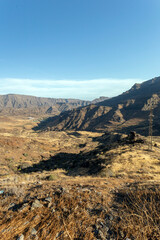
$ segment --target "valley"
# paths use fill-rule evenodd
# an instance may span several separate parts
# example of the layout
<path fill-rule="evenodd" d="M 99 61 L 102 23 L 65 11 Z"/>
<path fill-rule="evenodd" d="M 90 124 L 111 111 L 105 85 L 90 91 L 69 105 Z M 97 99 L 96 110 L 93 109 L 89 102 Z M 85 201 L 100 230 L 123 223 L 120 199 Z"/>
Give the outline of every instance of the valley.
<path fill-rule="evenodd" d="M 1 35 L 0 54 L 0 240 L 160 240 L 160 77 L 159 73 L 160 51 L 160 1 L 118 1 L 89 1 L 83 0 L 79 1 L 9 0 L 0 1 L 0 30 Z"/>
<path fill-rule="evenodd" d="M 0 130 L 0 239 L 9 240 L 51 239 L 72 240 L 128 240 L 160 239 L 159 219 L 160 215 L 160 145 L 159 122 L 159 90 L 160 78 L 156 78 L 140 84 L 136 84 L 128 91 L 114 98 L 101 97 L 93 102 L 85 102 L 77 100 L 61 100 L 63 104 L 57 103 L 60 100 L 31 97 L 27 96 L 7 95 L 1 99 Z M 152 126 L 153 136 L 149 136 L 149 115 L 153 112 Z M 52 111 L 58 106 L 59 112 Z"/>
<path fill-rule="evenodd" d="M 1 160 L 0 169 L 0 207 L 1 211 L 0 220 L 0 239 L 87 239 L 125 239 L 134 235 L 135 239 L 145 239 L 140 235 L 142 231 L 133 235 L 134 229 L 129 229 L 130 222 L 125 223 L 128 227 L 128 230 L 124 229 L 124 221 L 126 221 L 126 216 L 131 213 L 126 212 L 124 217 L 119 222 L 120 206 L 116 199 L 129 191 L 130 193 L 129 198 L 135 197 L 134 191 L 147 192 L 152 193 L 154 187 L 158 192 L 160 175 L 160 139 L 158 136 L 153 138 L 153 151 L 148 151 L 149 138 L 136 134 L 134 136 L 113 132 L 109 133 L 82 131 L 35 131 L 34 129 L 40 121 L 38 118 L 11 116 L 2 116 L 0 120 L 0 156 Z M 144 233 L 144 226 L 147 236 L 149 230 L 142 224 L 141 227 Z M 115 208 L 115 205 L 119 208 L 118 213 Z M 160 236 L 157 229 L 156 236 Z M 153 236 L 152 230 L 149 236 Z M 144 195 L 140 196 L 143 200 Z"/>

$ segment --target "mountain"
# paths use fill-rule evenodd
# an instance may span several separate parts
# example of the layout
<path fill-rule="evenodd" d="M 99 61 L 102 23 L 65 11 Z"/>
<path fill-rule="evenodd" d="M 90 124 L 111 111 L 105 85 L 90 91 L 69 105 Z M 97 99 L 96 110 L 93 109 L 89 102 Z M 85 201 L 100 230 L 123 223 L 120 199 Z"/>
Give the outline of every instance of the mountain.
<path fill-rule="evenodd" d="M 60 99 L 52 98 L 47 98 L 31 96 L 24 95 L 8 94 L 6 95 L 1 95 L 0 98 L 0 108 L 8 107 L 17 108 L 27 108 L 35 106 L 39 107 L 44 106 L 49 106 L 57 104 L 62 104 L 67 103 L 72 104 L 76 106 L 78 105 L 82 105 L 82 106 L 89 103 L 89 101 L 86 101 L 74 99 L 66 99 L 58 98 Z"/>
<path fill-rule="evenodd" d="M 90 104 L 90 101 L 86 101 L 73 99 L 66 99 L 46 98 L 32 96 L 20 95 L 13 94 L 9 94 L 7 95 L 1 95 L 0 98 L 0 114 L 6 114 L 11 115 L 9 114 L 16 115 L 26 115 L 30 114 L 33 115 L 50 114 L 55 115 L 59 114 L 63 111 L 64 111 L 77 107 L 84 106 Z"/>
<path fill-rule="evenodd" d="M 157 77 L 150 80 L 144 82 L 140 84 L 134 84 L 131 89 L 114 98 L 110 98 L 96 104 L 82 107 L 65 112 L 62 113 L 58 116 L 51 118 L 46 119 L 48 120 L 41 122 L 37 129 L 44 130 L 77 130 L 100 131 L 112 131 L 114 130 L 123 132 L 127 132 L 131 130 L 135 130 L 142 134 L 147 135 L 148 133 L 148 121 L 149 117 L 150 109 L 153 108 L 154 117 L 153 122 L 153 128 L 154 134 L 160 135 L 160 125 L 159 121 L 160 113 L 160 77 Z"/>
<path fill-rule="evenodd" d="M 108 99 L 110 98 L 103 96 L 100 97 L 95 99 L 91 101 L 91 104 L 94 104 L 99 103 Z"/>
<path fill-rule="evenodd" d="M 101 97 L 92 101 L 88 101 L 76 99 L 51 98 L 47 98 L 31 96 L 23 95 L 12 94 L 8 94 L 6 95 L 0 95 L 0 115 L 36 115 L 42 115 L 46 114 L 57 115 L 65 111 L 70 110 L 74 108 L 81 107 L 91 104 L 92 102 L 96 102 L 99 103 L 99 102 L 107 99 L 107 97 Z"/>

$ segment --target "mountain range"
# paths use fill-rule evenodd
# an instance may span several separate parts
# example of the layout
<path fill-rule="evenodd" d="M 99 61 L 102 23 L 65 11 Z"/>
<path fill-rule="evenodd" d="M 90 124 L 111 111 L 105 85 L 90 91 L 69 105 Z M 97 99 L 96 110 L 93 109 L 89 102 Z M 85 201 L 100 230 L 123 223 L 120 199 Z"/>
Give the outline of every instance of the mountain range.
<path fill-rule="evenodd" d="M 88 101 L 76 99 L 68 99 L 58 98 L 60 99 L 54 98 L 45 98 L 32 96 L 22 95 L 12 94 L 8 94 L 6 95 L 0 95 L 0 115 L 45 115 L 43 114 L 52 115 L 56 115 L 60 114 L 60 113 L 74 108 L 81 107 L 88 105 L 92 103 L 97 103 L 106 99 L 108 98 L 106 97 L 101 97 L 92 101 Z"/>
<path fill-rule="evenodd" d="M 160 126 L 159 122 L 160 112 L 160 77 L 157 77 L 150 80 L 144 82 L 140 84 L 134 84 L 132 88 L 127 91 L 116 97 L 110 98 L 95 104 L 91 104 L 64 112 L 57 116 L 51 117 L 40 123 L 37 129 L 42 130 L 74 130 L 97 131 L 117 131 L 126 132 L 134 130 L 144 135 L 148 135 L 149 115 L 152 110 L 154 115 L 153 120 L 153 133 L 156 135 L 160 135 Z"/>

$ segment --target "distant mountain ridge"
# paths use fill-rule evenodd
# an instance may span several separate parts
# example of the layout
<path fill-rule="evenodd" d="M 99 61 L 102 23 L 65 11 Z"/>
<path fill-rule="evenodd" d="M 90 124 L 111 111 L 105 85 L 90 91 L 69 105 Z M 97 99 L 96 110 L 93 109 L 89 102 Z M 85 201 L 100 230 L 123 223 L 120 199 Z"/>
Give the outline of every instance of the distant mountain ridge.
<path fill-rule="evenodd" d="M 74 108 L 86 106 L 92 103 L 92 101 L 88 101 L 76 99 L 72 99 L 54 98 L 47 98 L 24 95 L 12 94 L 8 94 L 6 95 L 0 95 L 0 114 L 6 114 L 10 115 L 10 114 L 14 115 L 19 114 L 19 115 L 36 114 L 50 114 L 55 115 L 60 114 L 60 113 Z M 103 99 L 102 98 L 96 99 L 96 103 L 97 102 L 101 101 L 107 97 L 103 97 Z"/>
<path fill-rule="evenodd" d="M 122 104 L 131 99 L 136 99 L 136 101 L 139 99 L 145 99 L 145 100 L 151 97 L 152 97 L 153 94 L 159 94 L 160 92 L 160 77 L 156 77 L 152 79 L 144 82 L 140 84 L 135 83 L 129 90 L 123 93 L 118 96 L 114 97 L 110 99 L 108 99 L 100 103 L 100 105 L 108 106 L 115 106 L 115 104 Z"/>
<path fill-rule="evenodd" d="M 107 99 L 94 105 L 85 106 L 80 108 L 61 113 L 60 115 L 56 117 L 50 118 L 43 122 L 39 125 L 39 129 L 44 130 L 78 130 L 101 131 L 110 131 L 114 130 L 119 131 L 125 131 L 136 130 L 142 134 L 147 135 L 148 133 L 148 124 L 149 112 L 151 108 L 154 108 L 154 123 L 153 128 L 154 134 L 160 134 L 160 125 L 159 121 L 160 115 L 160 77 L 157 77 L 150 80 L 144 82 L 140 84 L 134 84 L 132 88 L 118 96 L 113 98 Z"/>

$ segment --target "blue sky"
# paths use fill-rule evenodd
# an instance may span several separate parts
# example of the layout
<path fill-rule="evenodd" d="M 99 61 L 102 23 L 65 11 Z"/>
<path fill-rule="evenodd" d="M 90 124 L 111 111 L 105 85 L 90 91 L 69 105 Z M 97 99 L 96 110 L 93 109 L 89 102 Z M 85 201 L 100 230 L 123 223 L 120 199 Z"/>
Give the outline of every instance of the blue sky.
<path fill-rule="evenodd" d="M 128 89 L 136 82 L 141 82 L 160 75 L 160 70 L 159 66 L 160 60 L 160 0 L 53 0 L 0 0 L 0 94 L 13 93 L 26 94 L 40 96 L 91 99 L 101 96 L 114 96 Z"/>

